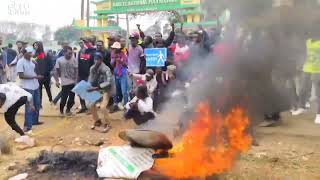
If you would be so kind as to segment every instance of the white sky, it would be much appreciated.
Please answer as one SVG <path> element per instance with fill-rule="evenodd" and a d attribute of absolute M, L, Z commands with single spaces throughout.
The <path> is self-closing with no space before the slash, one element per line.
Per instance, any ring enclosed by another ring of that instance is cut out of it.
<path fill-rule="evenodd" d="M 80 17 L 80 12 L 81 0 L 1 0 L 0 13 L 0 20 L 5 20 L 19 22 L 23 21 L 24 22 L 31 22 L 39 24 L 46 24 L 50 25 L 54 29 L 61 26 L 68 25 L 72 23 L 73 18 L 77 18 Z M 22 10 L 19 12 L 15 10 Z M 27 10 L 27 13 L 23 13 Z"/>
<path fill-rule="evenodd" d="M 28 22 L 40 24 L 44 25 L 46 24 L 51 26 L 51 29 L 55 29 L 59 27 L 67 25 L 71 25 L 73 19 L 75 18 L 80 19 L 80 13 L 81 0 L 0 0 L 0 21 L 7 20 L 5 21 L 24 22 Z M 135 24 L 139 23 L 146 25 L 142 28 L 144 29 L 153 24 L 156 20 L 146 17 L 144 18 L 139 18 L 138 20 L 130 21 L 130 29 L 135 29 Z M 126 24 L 124 20 L 120 20 L 120 26 L 126 30 Z M 91 6 L 93 7 L 93 3 Z"/>

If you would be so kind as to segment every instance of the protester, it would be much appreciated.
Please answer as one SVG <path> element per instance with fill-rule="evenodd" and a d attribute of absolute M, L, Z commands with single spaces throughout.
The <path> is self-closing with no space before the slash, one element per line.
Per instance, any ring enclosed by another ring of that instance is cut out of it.
<path fill-rule="evenodd" d="M 84 50 L 82 50 L 78 58 L 78 80 L 79 82 L 83 80 L 88 82 L 88 78 L 90 73 L 90 69 L 91 67 L 94 63 L 94 55 L 96 51 L 96 50 L 93 45 L 94 43 L 91 39 L 88 39 L 84 40 Z M 77 112 L 78 114 L 83 113 L 85 113 L 87 110 L 86 104 L 84 100 L 80 98 L 81 108 L 79 112 Z"/>
<path fill-rule="evenodd" d="M 130 36 L 130 42 L 131 42 L 128 49 L 128 71 L 131 73 L 142 73 L 142 75 L 145 71 L 145 62 L 144 53 L 142 48 L 139 44 L 138 46 L 139 34 L 137 33 L 132 33 Z"/>
<path fill-rule="evenodd" d="M 2 43 L 3 41 L 1 35 L 0 37 L 0 84 L 3 84 L 7 82 L 6 66 L 7 62 L 6 61 L 7 56 L 6 58 L 6 52 L 2 50 L 1 45 L 2 47 Z"/>
<path fill-rule="evenodd" d="M 22 58 L 23 56 L 22 50 L 24 49 L 24 43 L 21 41 L 17 41 L 16 44 L 17 47 L 15 59 L 10 63 L 8 63 L 9 69 L 9 75 L 8 80 L 11 82 L 16 82 L 17 76 L 17 72 L 16 68 L 18 60 Z"/>
<path fill-rule="evenodd" d="M 96 53 L 95 58 L 95 64 L 91 67 L 90 71 L 89 82 L 91 84 L 92 88 L 88 89 L 89 92 L 95 91 L 99 91 L 101 92 L 103 96 L 102 101 L 100 105 L 100 107 L 103 111 L 104 116 L 103 119 L 105 122 L 104 128 L 102 132 L 107 133 L 111 128 L 111 122 L 110 124 L 107 108 L 108 103 L 110 98 L 113 96 L 114 92 L 114 80 L 113 76 L 109 67 L 103 63 L 104 56 L 100 53 Z M 96 103 L 95 103 L 91 105 L 90 109 L 94 122 L 94 126 L 93 124 L 92 129 L 95 129 L 95 127 L 100 127 L 102 124 L 102 122 L 98 115 Z"/>
<path fill-rule="evenodd" d="M 171 24 L 171 27 L 172 29 L 170 33 L 168 38 L 165 41 L 163 38 L 162 34 L 160 32 L 156 32 L 154 35 L 154 39 L 152 43 L 154 45 L 150 45 L 150 36 L 145 36 L 144 32 L 141 29 L 139 24 L 137 25 L 140 35 L 141 38 L 144 39 L 144 48 L 148 48 L 159 47 L 158 43 L 159 44 L 161 44 L 161 46 L 166 47 L 166 48 L 170 46 L 174 40 L 175 36 L 175 25 L 173 24 Z"/>
<path fill-rule="evenodd" d="M 59 58 L 57 61 L 55 68 L 57 73 L 55 79 L 56 77 L 56 84 L 59 88 L 61 86 L 57 77 L 60 77 L 62 88 L 61 100 L 60 105 L 60 111 L 61 115 L 64 115 L 64 109 L 67 102 L 66 115 L 69 115 L 68 116 L 72 115 L 71 109 L 73 106 L 75 102 L 74 100 L 75 94 L 71 91 L 74 87 L 77 82 L 78 68 L 78 64 L 73 54 L 72 48 L 68 46 L 69 47 L 66 47 L 64 52 L 64 56 Z"/>
<path fill-rule="evenodd" d="M 182 36 L 184 35 L 181 35 L 177 36 L 177 41 L 174 52 L 174 64 L 179 68 L 183 68 L 184 64 L 185 65 L 189 58 L 190 54 L 190 49 L 186 42 L 186 37 Z"/>
<path fill-rule="evenodd" d="M 315 86 L 315 90 L 317 99 L 317 114 L 315 120 L 315 124 L 320 124 L 320 65 L 318 62 L 320 58 L 317 53 L 320 51 L 320 38 L 309 38 L 306 43 L 307 53 L 307 57 L 303 68 L 304 76 L 304 80 L 303 85 L 307 85 L 304 87 L 302 87 L 302 92 L 300 95 L 299 109 L 297 111 L 293 112 L 293 115 L 299 115 L 305 112 L 305 107 L 307 100 L 308 94 L 311 93 L 311 83 L 308 83 L 308 81 L 312 80 L 312 82 Z"/>
<path fill-rule="evenodd" d="M 108 50 L 111 51 L 112 47 L 111 49 L 112 45 L 116 42 L 116 37 L 112 35 L 111 35 L 107 38 L 108 40 Z"/>
<path fill-rule="evenodd" d="M 137 125 L 140 125 L 145 123 L 155 118 L 155 115 L 153 111 L 153 101 L 151 97 L 149 97 L 147 87 L 145 86 L 139 86 L 137 89 L 136 96 L 131 101 L 126 104 L 126 110 L 125 117 L 126 119 L 130 119 L 132 118 Z"/>
<path fill-rule="evenodd" d="M 141 30 L 140 24 L 137 24 L 137 27 L 139 31 L 140 36 L 143 40 L 143 43 L 140 45 L 144 48 L 142 49 L 150 48 L 154 48 L 153 43 L 153 38 L 150 36 L 145 36 L 144 32 Z"/>
<path fill-rule="evenodd" d="M 162 106 L 161 105 L 167 100 L 168 94 L 168 86 L 172 80 L 173 81 L 176 77 L 176 66 L 172 65 L 170 65 L 165 69 L 167 69 L 166 71 L 162 71 L 161 68 L 156 68 L 156 75 L 155 77 L 157 82 L 157 86 L 156 90 L 154 94 L 154 109 L 158 112 L 162 110 Z"/>
<path fill-rule="evenodd" d="M 31 47 L 28 47 L 24 50 L 23 51 L 24 57 L 18 61 L 17 66 L 17 71 L 20 79 L 21 87 L 32 95 L 33 102 L 34 108 L 35 106 L 35 111 L 30 111 L 30 105 L 28 104 L 25 105 L 25 115 L 24 132 L 28 132 L 32 130 L 32 125 L 40 125 L 43 123 L 39 121 L 40 102 L 39 85 L 39 80 L 43 79 L 43 76 L 39 75 L 36 74 L 35 69 L 35 64 L 31 61 L 33 51 L 35 50 Z"/>
<path fill-rule="evenodd" d="M 9 84 L 0 84 L 0 107 L 3 111 L 5 120 L 10 127 L 21 136 L 25 136 L 25 132 L 20 128 L 15 119 L 16 114 L 20 107 L 26 104 L 28 104 L 29 110 L 27 111 L 33 112 L 36 110 L 33 104 L 33 102 L 32 95 L 23 89 L 16 85 L 12 83 L 7 83 Z"/>
<path fill-rule="evenodd" d="M 65 56 L 64 55 L 64 53 L 66 49 L 69 45 L 70 44 L 66 42 L 62 42 L 61 44 L 61 48 L 62 48 L 58 54 L 58 58 Z"/>
<path fill-rule="evenodd" d="M 39 80 L 40 101 L 40 106 L 42 109 L 42 91 L 44 85 L 46 92 L 48 96 L 49 102 L 52 103 L 53 98 L 52 100 L 51 85 L 51 72 L 53 68 L 52 61 L 53 60 L 49 59 L 51 57 L 46 56 L 44 50 L 43 43 L 39 41 L 38 41 L 33 44 L 33 47 L 35 51 L 34 57 L 36 62 L 36 73 L 39 75 L 43 76 L 43 78 Z"/>
<path fill-rule="evenodd" d="M 135 80 L 142 80 L 143 82 L 146 86 L 148 90 L 148 93 L 151 98 L 154 97 L 154 93 L 157 87 L 157 81 L 154 75 L 154 71 L 152 69 L 148 69 L 144 75 L 138 74 L 131 74 L 132 78 Z"/>
<path fill-rule="evenodd" d="M 129 100 L 129 96 L 128 95 L 129 90 L 128 79 L 127 74 L 128 74 L 127 70 L 128 66 L 128 58 L 125 53 L 124 54 L 121 50 L 121 45 L 119 42 L 115 42 L 112 46 L 111 48 L 113 49 L 111 59 L 111 64 L 112 64 L 114 68 L 114 72 L 116 88 L 116 95 L 114 98 L 114 106 L 111 112 L 113 112 L 117 110 L 119 106 L 123 99 L 125 105 Z"/>
<path fill-rule="evenodd" d="M 18 55 L 16 51 L 12 49 L 13 45 L 10 43 L 8 44 L 7 53 L 7 66 L 9 67 L 8 80 L 8 81 L 13 82 L 17 81 L 16 80 L 16 68 L 14 64 L 13 66 L 14 61 L 17 57 L 17 55 Z"/>
<path fill-rule="evenodd" d="M 103 60 L 104 64 L 108 66 L 112 72 L 113 68 L 111 64 L 111 52 L 105 48 L 104 43 L 102 40 L 100 40 L 96 42 L 96 46 L 97 50 L 96 52 L 98 52 L 103 56 Z"/>

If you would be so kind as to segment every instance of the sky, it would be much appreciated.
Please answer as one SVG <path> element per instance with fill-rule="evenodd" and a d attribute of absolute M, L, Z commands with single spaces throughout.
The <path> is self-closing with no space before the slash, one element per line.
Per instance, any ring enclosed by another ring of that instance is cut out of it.
<path fill-rule="evenodd" d="M 71 25 L 74 18 L 79 19 L 81 13 L 80 9 L 81 5 L 81 0 L 0 0 L 0 21 L 28 22 L 35 23 L 43 25 L 50 25 L 52 29 L 56 29 L 63 26 Z M 130 29 L 135 29 L 135 24 L 139 23 L 142 24 L 142 22 L 148 26 L 153 24 L 155 20 L 149 17 L 145 17 L 137 20 L 130 21 Z M 125 29 L 126 27 L 126 22 L 123 20 L 120 21 L 120 26 Z M 143 27 L 144 30 L 146 27 Z"/>
<path fill-rule="evenodd" d="M 5 20 L 9 21 L 22 22 L 30 22 L 40 24 L 47 24 L 51 26 L 55 29 L 60 26 L 71 25 L 73 18 L 77 18 L 80 17 L 80 12 L 81 0 L 1 0 L 0 13 L 0 21 Z"/>

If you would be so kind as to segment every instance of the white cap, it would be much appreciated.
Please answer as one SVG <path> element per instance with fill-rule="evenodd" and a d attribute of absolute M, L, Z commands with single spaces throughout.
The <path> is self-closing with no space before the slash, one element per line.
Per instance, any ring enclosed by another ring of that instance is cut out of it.
<path fill-rule="evenodd" d="M 119 42 L 115 42 L 111 47 L 111 48 L 116 49 L 121 49 L 121 44 Z"/>
<path fill-rule="evenodd" d="M 25 48 L 26 52 L 29 53 L 33 53 L 34 51 L 35 50 L 31 47 L 29 47 Z"/>

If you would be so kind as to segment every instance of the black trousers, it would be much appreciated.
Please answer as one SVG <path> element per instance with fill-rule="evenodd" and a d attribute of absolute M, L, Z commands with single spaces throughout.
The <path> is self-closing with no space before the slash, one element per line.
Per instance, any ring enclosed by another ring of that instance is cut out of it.
<path fill-rule="evenodd" d="M 7 123 L 12 129 L 22 136 L 25 135 L 23 131 L 16 122 L 15 117 L 19 108 L 27 103 L 27 97 L 25 96 L 23 97 L 22 97 L 13 105 L 6 111 L 4 115 Z"/>
<path fill-rule="evenodd" d="M 60 107 L 60 113 L 64 114 L 64 108 L 67 103 L 67 112 L 71 110 L 71 109 L 75 103 L 75 95 L 71 90 L 76 86 L 73 84 L 69 85 L 62 86 L 61 96 Z"/>
<path fill-rule="evenodd" d="M 131 119 L 132 118 L 137 125 L 140 125 L 147 122 L 148 121 L 154 119 L 155 117 L 154 113 L 150 112 L 144 113 L 143 114 L 138 111 L 139 110 L 133 110 L 132 109 L 128 110 L 125 114 L 125 118 L 127 119 Z"/>
<path fill-rule="evenodd" d="M 85 100 L 84 100 L 79 96 L 81 106 L 81 110 L 82 109 L 86 110 L 87 109 Z M 80 79 L 79 83 L 81 80 L 88 81 L 88 78 L 80 78 Z"/>
<path fill-rule="evenodd" d="M 42 108 L 42 92 L 43 86 L 44 86 L 50 102 L 52 102 L 53 97 L 52 99 L 51 86 L 51 84 L 50 79 L 46 78 L 42 80 L 39 80 L 39 84 L 40 98 L 40 104 Z"/>

